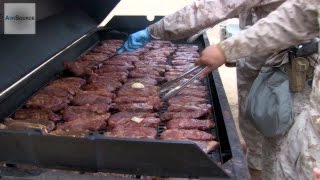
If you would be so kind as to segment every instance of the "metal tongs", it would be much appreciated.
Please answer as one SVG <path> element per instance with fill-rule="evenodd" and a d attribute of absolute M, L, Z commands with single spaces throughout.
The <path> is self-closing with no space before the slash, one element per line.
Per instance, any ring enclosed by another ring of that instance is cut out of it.
<path fill-rule="evenodd" d="M 166 101 L 177 94 L 178 93 L 195 80 L 199 77 L 206 68 L 206 66 L 204 65 L 199 65 L 197 66 L 196 66 L 184 73 L 175 79 L 164 84 L 160 87 L 160 95 L 162 100 L 165 101 Z M 180 80 L 185 79 L 185 77 L 194 72 L 199 70 L 200 68 L 200 71 L 189 79 L 181 84 L 177 84 Z"/>

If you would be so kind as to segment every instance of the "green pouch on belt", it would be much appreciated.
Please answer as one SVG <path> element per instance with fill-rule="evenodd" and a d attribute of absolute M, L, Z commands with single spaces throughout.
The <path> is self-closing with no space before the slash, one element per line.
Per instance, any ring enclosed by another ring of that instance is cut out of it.
<path fill-rule="evenodd" d="M 260 72 L 258 76 L 255 80 L 251 88 L 247 99 L 246 106 L 246 114 L 258 131 L 262 133 L 265 137 L 272 137 L 286 133 L 288 129 L 292 126 L 293 122 L 292 111 L 292 100 L 291 93 L 289 89 L 289 82 L 287 74 L 283 72 L 280 68 L 274 67 L 263 67 Z"/>

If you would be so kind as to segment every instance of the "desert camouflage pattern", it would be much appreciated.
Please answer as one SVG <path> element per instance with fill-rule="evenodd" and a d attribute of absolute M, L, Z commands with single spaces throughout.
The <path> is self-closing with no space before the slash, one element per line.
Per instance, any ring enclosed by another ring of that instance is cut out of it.
<path fill-rule="evenodd" d="M 293 94 L 293 108 L 295 123 L 285 135 L 273 138 L 264 138 L 262 146 L 263 151 L 262 154 L 262 179 L 312 179 L 312 169 L 315 167 L 320 167 L 320 62 L 318 54 L 308 57 L 313 73 L 313 78 L 312 83 L 306 82 L 304 90 L 301 92 Z M 264 55 L 270 52 L 277 51 L 288 47 L 294 44 L 300 43 L 307 39 L 319 37 L 319 24 L 320 20 L 319 9 L 320 0 L 291 0 L 282 4 L 277 10 L 273 12 L 265 19 L 258 22 L 249 29 L 243 31 L 237 36 L 228 39 L 219 44 L 224 51 L 228 61 L 253 54 L 258 55 Z M 265 66 L 278 66 L 287 61 L 287 53 L 280 53 L 270 57 L 265 62 Z M 249 64 L 255 66 L 250 69 L 259 69 L 261 64 L 257 62 L 256 66 L 249 62 L 243 64 Z M 242 60 L 238 60 L 238 64 L 242 64 Z M 248 72 L 249 75 L 253 73 Z"/>
<path fill-rule="evenodd" d="M 246 26 L 251 25 L 258 19 L 263 17 L 278 7 L 285 0 L 226 0 L 228 1 L 220 0 L 194 0 L 190 5 L 186 6 L 173 14 L 166 16 L 159 21 L 148 27 L 148 29 L 152 37 L 156 39 L 169 40 L 173 40 L 186 38 L 191 36 L 206 28 L 212 27 L 217 24 L 227 19 L 236 17 L 240 17 L 240 27 L 243 28 Z"/>
<path fill-rule="evenodd" d="M 172 40 L 190 37 L 203 29 L 211 27 L 228 18 L 239 17 L 240 28 L 243 29 L 250 26 L 260 19 L 266 16 L 284 2 L 284 0 L 230 0 L 226 1 L 216 0 L 195 0 L 194 2 L 171 15 L 165 17 L 156 23 L 148 27 L 148 29 L 152 37 L 156 39 Z M 262 57 L 253 57 L 247 58 L 237 65 L 237 74 L 239 106 L 239 124 L 241 132 L 247 145 L 247 156 L 248 166 L 253 169 L 261 170 L 262 142 L 263 138 L 252 125 L 250 121 L 244 117 L 244 113 L 245 99 L 250 89 L 252 83 L 259 72 L 259 67 L 261 67 L 268 56 Z M 260 66 L 256 66 L 258 62 Z"/>

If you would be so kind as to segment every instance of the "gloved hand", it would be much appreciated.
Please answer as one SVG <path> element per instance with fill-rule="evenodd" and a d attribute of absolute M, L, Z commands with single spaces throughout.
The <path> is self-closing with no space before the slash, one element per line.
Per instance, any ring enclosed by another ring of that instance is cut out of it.
<path fill-rule="evenodd" d="M 129 36 L 127 40 L 120 49 L 117 50 L 117 54 L 120 54 L 126 51 L 131 52 L 139 48 L 141 48 L 145 46 L 145 44 L 151 40 L 152 40 L 152 38 L 147 28 L 146 29 L 136 32 L 130 35 Z"/>

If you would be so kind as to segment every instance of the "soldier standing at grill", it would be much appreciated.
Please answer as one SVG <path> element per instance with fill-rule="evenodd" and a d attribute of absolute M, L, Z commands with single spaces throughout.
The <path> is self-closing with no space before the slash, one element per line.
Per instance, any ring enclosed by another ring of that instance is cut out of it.
<path fill-rule="evenodd" d="M 320 167 L 320 59 L 316 53 L 314 58 L 310 57 L 306 58 L 310 77 L 312 83 L 308 84 L 308 76 L 304 77 L 304 81 L 300 90 L 296 87 L 296 82 L 292 82 L 296 77 L 290 78 L 290 70 L 285 71 L 289 77 L 289 85 L 287 91 L 291 90 L 292 94 L 292 106 L 294 123 L 287 132 L 282 135 L 270 138 L 264 138 L 263 147 L 263 168 L 262 175 L 263 179 L 308 179 L 319 179 L 319 169 L 314 167 Z M 223 64 L 231 60 L 237 59 L 251 55 L 251 54 L 262 55 L 289 47 L 290 46 L 319 36 L 320 24 L 320 0 L 291 0 L 285 2 L 276 10 L 250 28 L 241 32 L 241 33 L 224 41 L 217 45 L 213 45 L 208 47 L 203 51 L 198 63 L 211 66 L 211 70 L 216 69 Z M 296 60 L 301 60 L 301 58 L 292 60 L 285 65 L 287 58 L 287 53 L 280 52 L 267 60 L 266 65 L 278 68 L 282 65 L 285 67 L 292 67 Z M 271 97 L 265 97 L 267 102 Z M 297 73 L 303 69 L 297 69 Z M 265 107 L 271 109 L 274 107 Z"/>
<path fill-rule="evenodd" d="M 143 30 L 130 35 L 128 41 L 126 41 L 119 53 L 126 51 L 134 51 L 135 49 L 143 47 L 146 43 L 152 39 L 173 40 L 189 37 L 204 29 L 211 27 L 229 18 L 239 17 L 240 21 L 240 28 L 243 29 L 248 27 L 255 23 L 259 19 L 264 17 L 274 10 L 286 0 L 229 0 L 225 1 L 219 0 L 198 0 L 171 15 L 165 17 L 156 23 Z M 261 166 L 262 146 L 263 136 L 255 129 L 247 118 L 245 118 L 244 111 L 245 101 L 253 81 L 259 73 L 260 67 L 264 65 L 265 61 L 271 54 L 263 56 L 253 56 L 237 61 L 237 78 L 238 88 L 239 110 L 239 123 L 240 129 L 247 146 L 247 160 L 250 172 L 256 176 L 260 176 Z"/>

